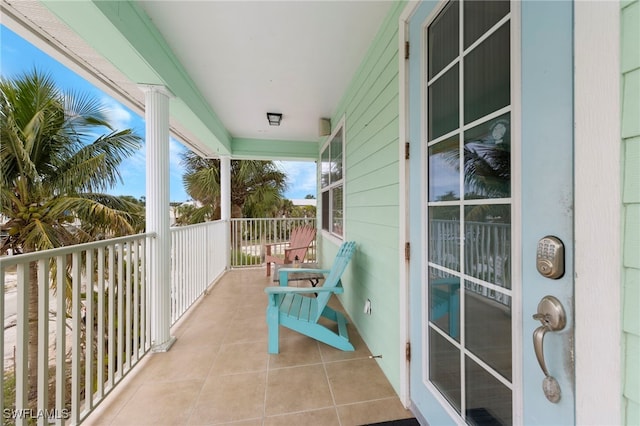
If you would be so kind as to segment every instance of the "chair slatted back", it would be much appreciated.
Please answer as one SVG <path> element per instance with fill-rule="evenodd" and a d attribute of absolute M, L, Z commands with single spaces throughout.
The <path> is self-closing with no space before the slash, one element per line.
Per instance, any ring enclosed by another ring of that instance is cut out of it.
<path fill-rule="evenodd" d="M 342 244 L 335 258 L 330 271 L 326 277 L 322 286 L 322 287 L 327 288 L 335 287 L 340 283 L 341 277 L 352 257 L 355 251 L 356 244 L 353 240 Z M 332 294 L 329 292 L 322 292 L 316 298 L 316 303 L 315 307 L 318 311 L 311 313 L 315 318 L 314 320 L 317 322 L 328 302 Z"/>
<path fill-rule="evenodd" d="M 308 250 L 316 235 L 316 228 L 311 226 L 306 225 L 292 229 L 290 237 L 289 246 L 294 249 L 289 252 L 287 260 L 292 263 L 297 255 L 299 261 L 303 262 Z"/>

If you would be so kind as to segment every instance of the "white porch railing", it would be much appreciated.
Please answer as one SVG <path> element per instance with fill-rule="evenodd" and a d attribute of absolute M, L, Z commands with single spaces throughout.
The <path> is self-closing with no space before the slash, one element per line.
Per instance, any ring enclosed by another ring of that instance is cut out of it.
<path fill-rule="evenodd" d="M 231 267 L 258 266 L 264 264 L 264 244 L 280 243 L 288 241 L 292 229 L 301 226 L 316 226 L 316 218 L 244 218 L 240 219 L 231 219 Z M 316 238 L 307 253 L 306 261 L 316 261 Z M 283 244 L 281 248 L 282 254 L 285 246 Z"/>
<path fill-rule="evenodd" d="M 91 412 L 151 348 L 149 294 L 146 271 L 149 266 L 146 251 L 152 234 L 135 235 L 39 252 L 0 258 L 0 288 L 4 296 L 0 306 L 3 334 L 0 350 L 4 355 L 4 373 L 0 379 L 0 408 L 4 424 L 30 424 L 38 417 L 38 424 L 48 424 L 50 419 L 59 424 L 77 424 Z M 171 229 L 172 245 L 171 260 L 171 325 L 176 322 L 226 268 L 225 232 L 229 229 L 227 222 L 218 221 L 199 225 Z M 37 322 L 37 353 L 29 351 L 29 324 Z M 38 302 L 36 307 L 29 306 L 30 281 L 35 278 L 37 282 Z M 33 388 L 29 381 L 29 364 L 37 375 L 37 382 Z M 5 389 L 10 389 L 15 383 L 15 398 Z"/>
<path fill-rule="evenodd" d="M 47 424 L 50 419 L 62 424 L 66 419 L 75 424 L 85 417 L 146 353 L 150 347 L 148 296 L 145 273 L 147 239 L 153 236 L 148 233 L 8 257 L 0 258 L 0 283 L 4 297 L 0 311 L 3 323 L 2 351 L 5 355 L 2 389 L 15 380 L 15 401 L 5 400 L 4 393 L 0 402 L 4 423 L 29 424 L 37 418 L 40 424 Z M 15 276 L 15 305 L 7 304 L 6 287 L 11 282 L 10 275 Z M 29 326 L 35 323 L 37 327 L 37 353 L 31 352 Z M 37 306 L 29 304 L 30 299 L 29 290 L 37 292 Z M 15 325 L 5 323 L 6 314 L 15 312 Z M 6 350 L 15 350 L 14 367 Z M 30 381 L 29 373 L 37 376 L 35 386 Z"/>
<path fill-rule="evenodd" d="M 204 292 L 210 284 L 226 271 L 227 261 L 226 254 L 228 250 L 226 246 L 225 232 L 228 232 L 228 223 L 223 221 L 215 221 L 191 226 L 171 228 L 172 243 L 171 248 L 171 326 L 175 323 L 192 305 Z"/>

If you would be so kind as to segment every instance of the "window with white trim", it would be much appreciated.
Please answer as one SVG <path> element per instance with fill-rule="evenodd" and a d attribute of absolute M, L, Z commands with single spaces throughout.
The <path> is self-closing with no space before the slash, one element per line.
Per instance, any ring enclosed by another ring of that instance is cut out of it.
<path fill-rule="evenodd" d="M 322 229 L 339 238 L 343 238 L 344 220 L 344 183 L 343 179 L 344 175 L 343 171 L 344 157 L 344 126 L 342 122 L 328 139 L 321 152 L 321 183 Z"/>

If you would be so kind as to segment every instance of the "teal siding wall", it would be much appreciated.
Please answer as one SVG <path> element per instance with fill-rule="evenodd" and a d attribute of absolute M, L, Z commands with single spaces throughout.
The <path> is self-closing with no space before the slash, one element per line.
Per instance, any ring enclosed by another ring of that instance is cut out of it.
<path fill-rule="evenodd" d="M 622 48 L 621 57 L 622 79 L 622 149 L 624 166 L 623 185 L 623 275 L 624 282 L 623 297 L 624 302 L 623 316 L 625 379 L 623 393 L 623 404 L 626 425 L 640 425 L 640 419 L 640 0 L 622 2 L 621 19 L 621 36 Z"/>
<path fill-rule="evenodd" d="M 398 18 L 406 2 L 394 2 L 369 51 L 341 101 L 331 123 L 337 123 L 345 117 L 345 239 L 357 241 L 357 251 L 343 281 L 346 290 L 341 301 L 371 352 L 382 357 L 378 361 L 394 388 L 399 393 L 400 374 L 401 338 L 400 334 L 398 242 L 399 238 L 399 143 Z M 330 262 L 336 251 L 335 241 L 323 238 L 321 254 L 324 263 Z M 372 302 L 372 315 L 365 315 L 362 310 L 367 299 Z"/>

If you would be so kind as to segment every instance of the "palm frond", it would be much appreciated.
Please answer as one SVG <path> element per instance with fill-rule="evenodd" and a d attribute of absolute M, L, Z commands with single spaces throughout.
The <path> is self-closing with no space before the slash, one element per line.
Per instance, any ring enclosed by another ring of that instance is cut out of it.
<path fill-rule="evenodd" d="M 113 132 L 113 128 L 109 122 L 106 115 L 106 108 L 100 100 L 89 93 L 83 93 L 71 90 L 64 94 L 65 116 L 66 119 L 64 128 L 69 129 L 73 129 L 75 132 L 82 133 L 88 130 L 93 130 L 97 127 L 103 126 Z"/>
<path fill-rule="evenodd" d="M 128 129 L 101 136 L 92 143 L 86 145 L 78 150 L 63 163 L 59 164 L 55 174 L 52 178 L 51 185 L 60 188 L 71 188 L 79 192 L 101 192 L 123 180 L 118 169 L 124 159 L 134 154 L 141 146 L 141 138 Z"/>

